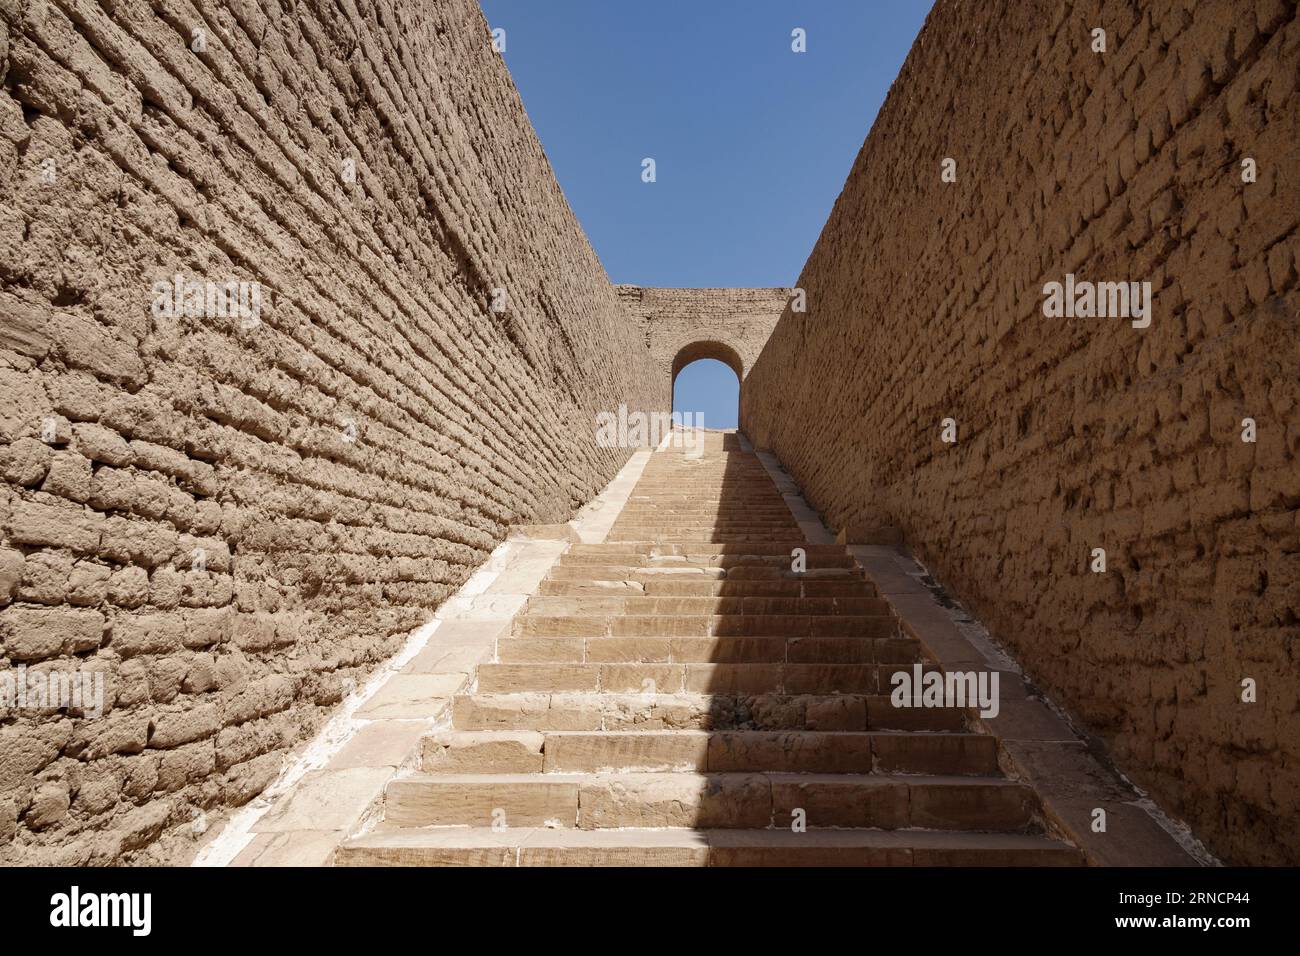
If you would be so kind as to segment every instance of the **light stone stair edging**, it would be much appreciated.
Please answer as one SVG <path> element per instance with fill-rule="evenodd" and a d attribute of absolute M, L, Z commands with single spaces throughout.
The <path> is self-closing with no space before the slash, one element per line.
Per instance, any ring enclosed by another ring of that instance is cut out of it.
<path fill-rule="evenodd" d="M 611 483 L 591 502 L 582 508 L 569 523 L 582 543 L 603 543 L 622 511 L 652 454 L 649 449 L 635 451 Z"/>
<path fill-rule="evenodd" d="M 1091 866 L 1215 866 L 1220 864 L 1186 827 L 1169 817 L 1126 778 L 1097 759 L 1060 710 L 1026 684 L 1020 666 L 988 638 L 986 630 L 973 619 L 963 621 L 920 580 L 931 575 L 903 545 L 847 544 L 847 548 L 899 619 L 900 627 L 921 642 L 929 658 L 946 671 L 979 669 L 998 671 L 1002 694 L 1000 715 L 985 719 L 972 711 L 976 726 L 999 738 L 999 757 L 1009 775 L 1037 791 L 1047 822 L 1082 852 Z M 772 451 L 758 451 L 757 456 L 784 497 L 810 542 L 831 544 L 836 540 Z M 1092 810 L 1106 809 L 1107 831 L 1092 832 Z"/>
<path fill-rule="evenodd" d="M 341 704 L 339 710 L 262 793 L 239 811 L 204 845 L 191 865 L 198 867 L 247 866 L 328 866 L 338 845 L 373 823 L 389 780 L 418 763 L 420 738 L 448 723 L 452 698 L 472 681 L 479 663 L 494 658 L 496 642 L 573 541 L 602 543 L 622 511 L 651 454 L 648 449 L 634 452 L 607 487 L 564 525 L 517 526 L 455 594 L 445 600 L 431 620 L 413 632 L 404 645 Z"/>

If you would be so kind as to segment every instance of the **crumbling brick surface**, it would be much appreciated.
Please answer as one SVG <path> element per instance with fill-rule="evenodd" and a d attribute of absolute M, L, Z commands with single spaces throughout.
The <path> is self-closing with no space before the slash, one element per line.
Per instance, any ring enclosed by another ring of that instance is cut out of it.
<path fill-rule="evenodd" d="M 889 521 L 1049 690 L 1106 743 L 1117 764 L 1230 862 L 1300 863 L 1300 556 L 1300 339 L 1297 334 L 1300 197 L 1300 22 L 1294 2 L 969 4 L 940 0 L 931 15 L 856 161 L 801 279 L 809 298 L 807 315 L 784 314 L 742 389 L 742 427 L 759 446 L 772 448 L 834 528 Z M 1050 319 L 1042 314 L 1043 286 L 1070 273 L 1091 281 L 1151 281 L 1155 295 L 1152 324 L 1140 330 L 1124 319 Z M 1107 30 L 1107 53 L 1091 52 L 1092 29 Z M 1092 549 L 1106 549 L 1107 572 L 1090 572 Z M 939 178 L 945 157 L 956 159 L 956 183 Z M 1242 442 L 1244 418 L 1257 422 L 1258 442 Z M 946 417 L 958 427 L 955 445 L 940 440 Z M 1257 162 L 1257 182 L 1242 182 L 1244 158 Z M 1241 700 L 1247 677 L 1258 687 L 1258 702 Z"/>
<path fill-rule="evenodd" d="M 669 383 L 653 363 L 562 195 L 473 1 L 281 4 L 271 0 L 184 0 L 178 4 L 2 1 L 0 13 L 0 577 L 0 669 L 102 671 L 106 712 L 95 720 L 69 709 L 0 709 L 0 863 L 96 864 L 185 858 L 192 818 L 249 801 L 280 771 L 285 754 L 483 560 L 512 524 L 562 521 L 613 477 L 628 451 L 595 447 L 593 416 L 622 402 L 645 409 L 666 407 Z M 155 283 L 178 274 L 195 281 L 260 283 L 261 319 L 154 314 Z"/>

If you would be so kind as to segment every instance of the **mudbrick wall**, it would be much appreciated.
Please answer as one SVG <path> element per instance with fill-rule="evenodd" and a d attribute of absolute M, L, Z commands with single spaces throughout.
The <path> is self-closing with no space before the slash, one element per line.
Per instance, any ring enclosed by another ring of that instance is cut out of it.
<path fill-rule="evenodd" d="M 102 673 L 103 713 L 86 697 L 80 707 L 0 706 L 0 863 L 100 863 L 183 859 L 194 821 L 251 799 L 279 772 L 287 752 L 484 559 L 512 523 L 563 520 L 611 479 L 628 452 L 595 447 L 594 414 L 623 402 L 648 409 L 666 406 L 668 389 L 565 201 L 473 0 L 289 3 L 273 1 L 0 0 L 0 687 L 28 688 L 51 674 Z"/>
<path fill-rule="evenodd" d="M 1300 338 L 1297 334 L 1300 197 L 1300 23 L 1294 2 L 940 2 L 931 14 L 868 137 L 798 284 L 808 292 L 807 314 L 784 314 L 742 391 L 742 426 L 759 445 L 771 447 L 835 528 L 896 524 L 927 563 L 1019 657 L 1033 678 L 1103 740 L 1117 764 L 1227 860 L 1243 863 L 1300 863 Z M 1147 329 L 1122 318 L 1046 318 L 1044 286 L 1069 274 L 1082 281 L 1151 281 L 1155 303 Z M 1094 548 L 1106 550 L 1106 572 L 1092 572 Z M 1243 702 L 1243 679 L 1255 681 L 1257 702 Z M 1245 418 L 1254 419 L 1258 441 L 1243 442 Z M 942 181 L 945 158 L 955 159 L 955 182 Z M 1106 52 L 1094 52 L 1094 29 L 1105 29 Z M 943 442 L 943 419 L 956 427 L 956 443 Z"/>
<path fill-rule="evenodd" d="M 702 357 L 726 362 L 742 381 L 756 360 L 788 301 L 792 290 L 780 288 L 655 288 L 619 284 L 616 289 L 633 322 L 642 331 L 653 360 L 665 376 L 672 378 L 687 364 Z"/>

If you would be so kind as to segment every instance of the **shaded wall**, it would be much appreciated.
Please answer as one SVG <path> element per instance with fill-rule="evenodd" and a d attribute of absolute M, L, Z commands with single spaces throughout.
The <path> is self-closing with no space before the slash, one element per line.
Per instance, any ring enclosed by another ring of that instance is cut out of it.
<path fill-rule="evenodd" d="M 798 284 L 808 291 L 807 315 L 784 313 L 742 391 L 741 427 L 761 446 L 773 449 L 833 527 L 895 522 L 927 563 L 1015 652 L 1033 677 L 1103 739 L 1118 764 L 1229 861 L 1300 862 L 1300 526 L 1300 348 L 1297 344 L 1297 224 L 1300 220 L 1300 28 L 1294 3 L 941 3 L 929 17 L 856 161 Z M 1152 323 L 1142 330 L 1123 318 L 1046 318 L 1042 287 L 1071 273 L 1090 281 L 1150 281 L 1155 294 Z M 1107 552 L 1107 572 L 1089 572 L 1092 548 Z M 1107 31 L 1107 53 L 1091 52 L 1093 28 Z M 956 159 L 956 183 L 940 181 L 945 157 Z M 1257 163 L 1257 182 L 1243 184 L 1241 160 Z M 1240 440 L 1247 416 L 1257 422 L 1258 442 Z M 1240 700 L 1246 678 L 1257 683 L 1258 702 Z M 957 425 L 956 444 L 941 441 L 942 421 Z"/>
<path fill-rule="evenodd" d="M 95 3 L 0 3 L 0 600 L 0 675 L 97 670 L 105 676 L 105 715 L 30 706 L 0 709 L 0 862 L 102 863 L 183 855 L 194 815 L 248 801 L 278 773 L 288 748 L 310 735 L 335 703 L 472 572 L 514 523 L 562 520 L 612 478 L 628 451 L 595 447 L 594 416 L 619 404 L 666 408 L 669 393 L 561 193 L 475 2 L 261 4 L 249 0 Z M 261 308 L 227 316 L 207 297 L 187 316 L 154 306 L 177 274 L 186 282 L 257 282 Z"/>

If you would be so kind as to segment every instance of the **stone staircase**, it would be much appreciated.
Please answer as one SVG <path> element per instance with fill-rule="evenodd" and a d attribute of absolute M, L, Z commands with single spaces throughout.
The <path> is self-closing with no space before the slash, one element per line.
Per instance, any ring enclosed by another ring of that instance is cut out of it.
<path fill-rule="evenodd" d="M 1043 832 L 1036 793 L 999 771 L 996 737 L 973 731 L 965 711 L 891 707 L 889 675 L 922 660 L 918 643 L 900 634 L 895 618 L 843 545 L 809 544 L 763 465 L 736 433 L 706 433 L 702 457 L 672 447 L 654 453 L 605 543 L 571 545 L 479 670 L 471 691 L 455 698 L 450 728 L 423 739 L 417 772 L 389 782 L 379 825 L 339 847 L 337 865 L 1078 865 L 1080 851 Z M 792 549 L 804 548 L 807 570 L 792 571 Z"/>

